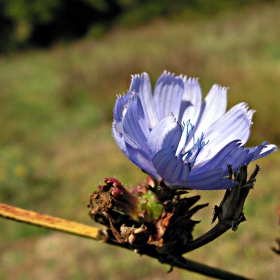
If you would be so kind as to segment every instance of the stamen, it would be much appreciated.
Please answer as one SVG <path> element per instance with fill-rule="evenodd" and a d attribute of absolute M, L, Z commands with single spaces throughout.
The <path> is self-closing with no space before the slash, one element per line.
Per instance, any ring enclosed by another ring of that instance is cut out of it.
<path fill-rule="evenodd" d="M 192 168 L 194 165 L 197 157 L 200 152 L 204 146 L 205 146 L 209 143 L 209 139 L 206 143 L 204 140 L 204 134 L 202 133 L 200 138 L 198 138 L 196 144 L 189 150 L 194 152 L 195 150 L 195 153 L 188 157 L 188 163 L 190 168 Z"/>
<path fill-rule="evenodd" d="M 195 143 L 194 143 L 193 147 L 184 153 L 181 153 L 180 158 L 185 162 L 183 163 L 188 164 L 190 169 L 194 166 L 196 159 L 203 147 L 207 145 L 209 143 L 209 139 L 206 143 L 204 140 L 204 135 L 202 132 L 200 139 L 199 137 Z M 193 136 L 193 138 L 195 142 L 195 138 Z"/>
<path fill-rule="evenodd" d="M 186 146 L 191 135 L 194 129 L 194 127 L 191 123 L 189 119 L 186 124 L 184 121 L 181 126 L 183 131 L 181 137 L 176 151 L 175 156 L 179 158 L 183 156 L 181 154 L 183 150 Z"/>
<path fill-rule="evenodd" d="M 202 133 L 200 139 L 199 137 L 196 141 L 195 139 L 194 132 L 194 125 L 191 124 L 190 120 L 189 120 L 185 123 L 184 121 L 181 125 L 183 131 L 178 145 L 177 148 L 175 155 L 178 159 L 181 159 L 184 163 L 188 165 L 190 169 L 194 166 L 196 159 L 203 147 L 209 143 L 209 139 L 206 143 L 204 140 L 204 134 Z M 193 145 L 190 149 L 186 150 L 189 145 L 188 145 L 190 137 L 192 137 L 193 141 Z"/>

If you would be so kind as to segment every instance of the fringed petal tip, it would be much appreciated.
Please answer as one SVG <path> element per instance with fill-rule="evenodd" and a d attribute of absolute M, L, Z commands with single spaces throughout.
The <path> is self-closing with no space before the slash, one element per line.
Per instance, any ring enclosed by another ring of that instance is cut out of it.
<path fill-rule="evenodd" d="M 214 84 L 212 87 L 213 90 L 224 93 L 224 94 L 228 92 L 227 91 L 229 90 L 229 87 L 221 86 L 217 84 Z"/>
<path fill-rule="evenodd" d="M 143 73 L 131 75 L 131 80 L 143 77 L 145 76 L 148 77 L 148 74 L 145 72 L 141 72 Z"/>
<path fill-rule="evenodd" d="M 175 74 L 170 72 L 166 70 L 164 70 L 163 74 L 160 76 L 173 76 L 174 78 Z"/>
<path fill-rule="evenodd" d="M 254 148 L 249 149 L 251 152 L 253 149 L 254 156 L 252 160 L 256 160 L 265 156 L 273 152 L 276 152 L 278 149 L 276 145 L 272 144 L 268 144 L 267 140 L 260 145 Z"/>
<path fill-rule="evenodd" d="M 192 77 L 182 76 L 182 79 L 185 83 L 190 84 L 194 83 L 198 83 L 199 78 L 197 77 Z"/>

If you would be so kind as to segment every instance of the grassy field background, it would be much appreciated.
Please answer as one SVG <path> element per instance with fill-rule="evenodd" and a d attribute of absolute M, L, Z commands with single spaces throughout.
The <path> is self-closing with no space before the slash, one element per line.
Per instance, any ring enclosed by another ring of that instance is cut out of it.
<path fill-rule="evenodd" d="M 117 148 L 111 135 L 112 112 L 116 95 L 128 90 L 131 74 L 147 71 L 153 83 L 164 70 L 193 77 L 198 77 L 205 95 L 214 83 L 230 87 L 228 98 L 228 108 L 239 102 L 246 101 L 256 112 L 249 145 L 256 145 L 266 140 L 279 145 L 280 141 L 279 116 L 280 104 L 280 6 L 275 4 L 265 4 L 233 11 L 224 11 L 215 16 L 191 17 L 187 15 L 168 21 L 158 19 L 140 28 L 130 30 L 116 28 L 98 42 L 89 38 L 70 45 L 57 45 L 49 50 L 37 50 L 0 57 L 0 202 L 92 225 L 86 205 L 91 194 L 104 177 L 115 176 L 127 186 L 146 180 L 144 174 L 124 157 Z M 167 274 L 169 267 L 151 259 L 96 242 L 0 219 L 0 279 L 123 279 L 205 279 L 201 276 L 176 269 L 171 274 Z M 280 272 L 279 257 L 270 250 L 275 238 L 280 235 L 276 208 L 279 204 L 279 173 L 280 161 L 278 152 L 258 162 L 261 168 L 255 188 L 250 194 L 245 205 L 246 222 L 241 224 L 236 233 L 228 232 L 216 241 L 190 254 L 185 257 L 256 279 L 277 279 Z M 203 202 L 210 202 L 209 206 L 194 217 L 202 221 L 195 230 L 195 237 L 211 228 L 212 207 L 220 202 L 224 192 L 199 192 Z"/>

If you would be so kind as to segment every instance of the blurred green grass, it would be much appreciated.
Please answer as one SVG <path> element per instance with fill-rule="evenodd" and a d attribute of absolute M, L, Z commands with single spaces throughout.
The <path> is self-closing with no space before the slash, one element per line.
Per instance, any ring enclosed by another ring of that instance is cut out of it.
<path fill-rule="evenodd" d="M 256 145 L 266 140 L 279 145 L 280 139 L 279 121 L 280 53 L 280 6 L 275 4 L 265 4 L 221 13 L 212 18 L 208 16 L 175 19 L 171 21 L 156 20 L 149 25 L 132 30 L 117 27 L 103 39 L 99 41 L 88 39 L 69 45 L 58 45 L 49 50 L 33 51 L 0 57 L 0 126 L 2 130 L 0 137 L 0 201 L 33 210 L 92 225 L 86 206 L 91 193 L 104 177 L 115 176 L 127 186 L 145 180 L 145 176 L 119 152 L 111 136 L 112 111 L 117 94 L 128 91 L 130 75 L 144 71 L 149 72 L 153 84 L 164 70 L 199 78 L 205 96 L 214 82 L 229 87 L 228 107 L 245 100 L 256 112 L 249 145 Z M 83 240 L 0 219 L 0 279 L 7 279 L 34 279 L 88 279 L 92 277 L 100 279 L 179 279 L 188 276 L 194 279 L 204 279 L 199 276 L 178 270 L 169 275 L 164 273 L 169 269 L 153 260 L 88 240 Z M 248 222 L 242 224 L 236 233 L 228 232 L 218 240 L 194 252 L 189 253 L 186 257 L 251 277 L 261 279 L 277 279 L 280 261 L 269 249 L 279 232 L 276 209 L 279 203 L 278 178 L 279 158 L 277 153 L 259 161 L 261 169 L 256 186 L 248 198 L 245 208 L 245 214 Z M 210 202 L 210 206 L 194 217 L 203 221 L 195 229 L 195 236 L 209 229 L 213 206 L 221 200 L 223 192 L 200 192 L 203 202 Z"/>

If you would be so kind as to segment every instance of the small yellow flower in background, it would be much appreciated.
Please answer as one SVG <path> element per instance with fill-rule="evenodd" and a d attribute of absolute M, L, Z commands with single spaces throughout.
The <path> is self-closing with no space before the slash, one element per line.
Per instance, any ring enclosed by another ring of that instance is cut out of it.
<path fill-rule="evenodd" d="M 28 174 L 28 170 L 25 166 L 21 165 L 19 165 L 14 169 L 14 173 L 16 177 L 22 179 L 22 178 L 26 178 Z"/>

